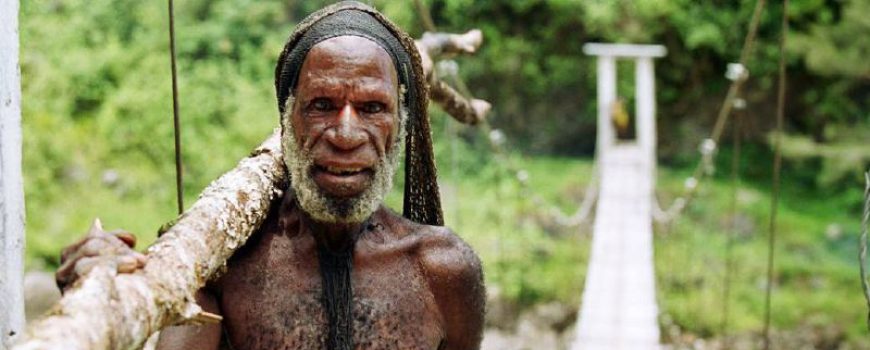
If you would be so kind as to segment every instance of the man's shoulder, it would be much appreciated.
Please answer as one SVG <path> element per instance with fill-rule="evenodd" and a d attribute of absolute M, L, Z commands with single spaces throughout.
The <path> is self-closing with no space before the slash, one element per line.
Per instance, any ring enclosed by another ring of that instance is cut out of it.
<path fill-rule="evenodd" d="M 417 224 L 417 230 L 415 230 L 415 234 L 421 237 L 421 248 L 429 251 L 429 253 L 440 254 L 447 254 L 452 258 L 456 259 L 456 262 L 460 262 L 464 265 L 479 265 L 479 259 L 471 246 L 452 230 L 445 226 L 436 226 Z"/>
<path fill-rule="evenodd" d="M 482 280 L 482 268 L 480 260 L 471 246 L 452 230 L 449 227 L 426 225 L 409 221 L 409 233 L 418 243 L 416 252 L 421 265 L 426 271 L 431 281 L 437 284 L 446 284 L 457 283 L 461 284 L 476 283 Z"/>
<path fill-rule="evenodd" d="M 389 222 L 391 227 L 388 229 L 395 235 L 395 239 L 402 240 L 412 240 L 417 242 L 416 246 L 418 253 L 424 254 L 429 253 L 446 254 L 444 253 L 459 254 L 462 258 L 456 262 L 471 263 L 477 263 L 479 266 L 479 261 L 471 246 L 466 243 L 463 239 L 452 230 L 445 226 L 437 226 L 421 224 L 403 217 L 396 213 L 386 209 L 385 215 L 390 216 Z"/>
<path fill-rule="evenodd" d="M 479 344 L 481 340 L 486 293 L 481 262 L 471 246 L 449 228 L 442 226 L 432 226 L 409 222 L 409 237 L 414 237 L 416 244 L 415 254 L 420 267 L 423 271 L 440 310 L 450 341 L 459 344 Z"/>

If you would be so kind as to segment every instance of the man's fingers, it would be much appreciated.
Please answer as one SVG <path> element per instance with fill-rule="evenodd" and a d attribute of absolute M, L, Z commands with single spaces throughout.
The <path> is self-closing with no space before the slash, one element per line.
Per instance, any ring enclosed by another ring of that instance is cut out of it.
<path fill-rule="evenodd" d="M 116 230 L 111 232 L 111 234 L 118 238 L 130 248 L 134 248 L 136 244 L 137 240 L 136 236 L 128 231 L 120 230 Z"/>
<path fill-rule="evenodd" d="M 97 256 L 92 257 L 86 257 L 79 259 L 74 268 L 75 278 L 76 279 L 86 274 L 99 264 L 107 261 L 107 257 Z M 132 273 L 141 267 L 137 258 L 132 255 L 121 255 L 123 256 L 114 257 L 114 262 L 116 263 L 117 273 Z"/>
<path fill-rule="evenodd" d="M 118 257 L 117 262 L 117 273 L 130 273 L 135 271 L 140 267 L 138 259 L 132 255 L 126 255 Z"/>
<path fill-rule="evenodd" d="M 110 240 L 102 238 L 92 238 L 82 245 L 79 250 L 77 255 L 85 257 L 95 256 L 105 254 L 117 254 L 118 246 L 123 244 L 120 242 L 113 242 Z"/>
<path fill-rule="evenodd" d="M 106 236 L 102 237 L 92 237 L 87 239 L 78 246 L 75 250 L 68 252 L 63 262 L 74 262 L 79 259 L 87 257 L 119 255 L 128 255 L 136 252 L 131 249 L 123 242 L 113 236 Z"/>
<path fill-rule="evenodd" d="M 65 252 L 65 256 L 63 260 L 63 264 L 75 264 L 76 261 L 84 257 L 90 257 L 99 255 L 101 251 L 105 251 L 108 244 L 106 241 L 98 238 L 89 238 L 80 243 L 76 249 Z"/>
<path fill-rule="evenodd" d="M 98 263 L 113 260 L 116 264 L 118 273 L 131 273 L 145 266 L 147 262 L 147 256 L 138 252 L 132 251 L 119 255 L 108 255 L 99 253 L 103 248 L 98 244 L 85 245 L 85 246 L 74 254 L 76 255 L 63 263 L 56 272 L 55 277 L 58 287 L 63 291 L 71 284 L 92 269 L 94 265 Z"/>
<path fill-rule="evenodd" d="M 89 238 L 83 238 L 77 242 L 65 248 L 61 251 L 60 262 L 62 264 L 69 260 L 71 254 L 75 253 L 79 248 L 89 240 Z"/>
<path fill-rule="evenodd" d="M 139 267 L 144 267 L 148 260 L 148 257 L 144 254 L 138 252 L 134 252 L 133 255 L 136 259 Z"/>
<path fill-rule="evenodd" d="M 75 274 L 75 280 L 82 276 L 86 274 L 104 258 L 98 256 L 96 257 L 86 257 L 78 260 L 75 265 L 73 269 Z"/>
<path fill-rule="evenodd" d="M 121 230 L 108 233 L 103 230 L 101 221 L 97 218 L 92 224 L 85 238 L 63 249 L 61 253 L 61 265 L 55 275 L 58 286 L 62 291 L 83 275 L 92 269 L 96 264 L 105 259 L 112 261 L 117 265 L 118 273 L 128 273 L 144 266 L 147 261 L 146 256 L 132 249 L 136 243 L 136 237 L 131 233 Z"/>
<path fill-rule="evenodd" d="M 63 292 L 71 282 L 75 280 L 74 272 L 73 269 L 75 265 L 76 261 L 68 260 L 61 265 L 58 269 L 55 275 L 56 283 L 59 289 Z"/>

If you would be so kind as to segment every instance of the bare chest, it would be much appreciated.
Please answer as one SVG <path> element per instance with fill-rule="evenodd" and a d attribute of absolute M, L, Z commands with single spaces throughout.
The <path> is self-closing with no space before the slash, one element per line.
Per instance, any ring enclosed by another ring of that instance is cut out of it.
<path fill-rule="evenodd" d="M 303 245 L 285 246 L 280 242 L 270 241 L 258 243 L 267 246 L 257 247 L 252 253 L 230 262 L 230 266 L 221 284 L 220 305 L 224 318 L 225 336 L 234 349 L 325 349 L 329 323 L 322 301 L 322 289 L 316 253 Z M 353 345 L 359 350 L 402 349 L 436 349 L 443 337 L 440 316 L 432 294 L 423 276 L 410 258 L 400 255 L 376 261 L 362 261 L 355 259 L 351 276 L 353 288 L 352 311 Z"/>

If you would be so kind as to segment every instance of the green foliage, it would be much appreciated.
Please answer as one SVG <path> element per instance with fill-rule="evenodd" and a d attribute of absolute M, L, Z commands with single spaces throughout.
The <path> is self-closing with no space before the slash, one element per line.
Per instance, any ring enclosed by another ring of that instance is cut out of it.
<path fill-rule="evenodd" d="M 28 222 L 30 254 L 54 263 L 58 244 L 67 244 L 84 230 L 92 217 L 100 216 L 109 227 L 123 227 L 151 238 L 161 223 L 174 217 L 174 173 L 166 7 L 162 3 L 125 1 L 53 1 L 22 3 L 22 63 L 24 103 L 24 164 Z M 179 73 L 186 200 L 189 204 L 207 183 L 231 167 L 277 125 L 271 81 L 272 63 L 290 26 L 279 2 L 236 2 L 188 1 L 177 9 Z"/>

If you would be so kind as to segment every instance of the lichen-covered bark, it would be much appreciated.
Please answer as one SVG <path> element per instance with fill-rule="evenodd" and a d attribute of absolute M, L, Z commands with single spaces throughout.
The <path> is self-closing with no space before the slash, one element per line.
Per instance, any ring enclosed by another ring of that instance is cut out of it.
<path fill-rule="evenodd" d="M 208 279 L 221 270 L 232 255 L 262 223 L 273 200 L 280 196 L 286 180 L 278 133 L 276 132 L 236 167 L 209 185 L 196 201 L 163 236 L 148 249 L 148 262 L 143 269 L 131 274 L 117 274 L 116 269 L 108 259 L 77 281 L 47 316 L 29 325 L 24 335 L 13 349 L 128 349 L 141 347 L 150 334 L 166 326 L 196 320 L 202 311 L 194 300 L 194 293 L 202 287 Z"/>

